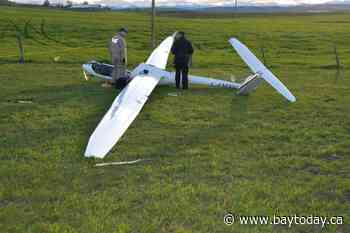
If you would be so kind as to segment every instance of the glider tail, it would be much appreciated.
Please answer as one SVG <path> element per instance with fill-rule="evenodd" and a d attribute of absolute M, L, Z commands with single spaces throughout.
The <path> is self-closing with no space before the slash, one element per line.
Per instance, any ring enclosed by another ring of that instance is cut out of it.
<path fill-rule="evenodd" d="M 238 89 L 237 95 L 247 95 L 253 91 L 262 83 L 263 79 L 262 80 L 259 76 L 259 74 L 255 74 L 248 76 L 240 85 Z"/>
<path fill-rule="evenodd" d="M 229 41 L 230 43 L 239 55 L 252 71 L 254 75 L 248 77 L 241 85 L 239 89 L 239 94 L 247 94 L 257 88 L 260 83 L 262 79 L 271 85 L 274 89 L 291 102 L 295 102 L 297 100 L 292 93 L 288 89 L 271 71 L 267 69 L 255 55 L 243 44 L 235 38 L 231 38 Z"/>

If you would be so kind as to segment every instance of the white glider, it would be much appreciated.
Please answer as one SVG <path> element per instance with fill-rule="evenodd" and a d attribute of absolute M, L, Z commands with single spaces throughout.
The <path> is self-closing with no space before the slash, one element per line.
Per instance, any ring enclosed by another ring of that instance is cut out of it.
<path fill-rule="evenodd" d="M 139 64 L 130 74 L 132 80 L 118 95 L 110 108 L 96 128 L 89 140 L 85 153 L 85 157 L 91 157 L 104 158 L 122 136 L 130 125 L 138 115 L 154 88 L 158 85 L 175 84 L 175 74 L 165 70 L 168 58 L 174 39 L 174 35 L 166 38 L 152 53 L 145 63 Z M 211 86 L 237 89 L 239 95 L 245 95 L 255 90 L 263 79 L 267 82 L 289 101 L 293 102 L 297 100 L 290 91 L 283 85 L 281 81 L 268 70 L 254 55 L 249 49 L 235 38 L 231 38 L 229 41 L 233 47 L 254 73 L 248 77 L 243 83 L 238 83 L 210 78 L 190 75 L 189 82 L 193 84 L 202 84 Z M 106 80 L 111 80 L 111 75 L 113 67 L 112 65 L 100 63 L 93 61 L 83 65 L 84 74 L 88 74 Z"/>

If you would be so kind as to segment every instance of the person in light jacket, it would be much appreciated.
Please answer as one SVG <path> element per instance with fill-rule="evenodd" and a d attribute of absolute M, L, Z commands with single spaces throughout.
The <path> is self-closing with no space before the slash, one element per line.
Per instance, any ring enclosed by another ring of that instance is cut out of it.
<path fill-rule="evenodd" d="M 127 46 L 126 41 L 125 39 L 128 33 L 127 29 L 123 27 L 118 32 L 110 41 L 109 44 L 109 51 L 112 59 L 112 63 L 114 67 L 113 69 L 112 76 L 112 84 L 115 85 L 117 84 L 119 79 L 124 78 L 126 77 L 127 57 Z M 105 84 L 105 86 L 110 86 L 110 84 Z"/>

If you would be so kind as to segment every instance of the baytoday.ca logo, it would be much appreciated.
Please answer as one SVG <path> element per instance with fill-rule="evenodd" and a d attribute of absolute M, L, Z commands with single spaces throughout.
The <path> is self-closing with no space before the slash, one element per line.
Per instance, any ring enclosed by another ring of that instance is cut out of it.
<path fill-rule="evenodd" d="M 327 216 L 316 216 L 312 215 L 306 216 L 300 216 L 296 215 L 292 216 L 279 216 L 273 215 L 273 219 L 271 224 L 276 225 L 280 224 L 283 225 L 288 225 L 289 228 L 293 225 L 320 225 L 323 227 L 322 228 L 329 224 L 334 225 L 342 225 L 343 223 L 343 217 L 341 216 L 325 217 Z"/>
<path fill-rule="evenodd" d="M 330 217 L 313 215 L 304 216 L 302 215 L 280 216 L 276 215 L 270 216 L 246 216 L 236 215 L 229 213 L 224 216 L 224 222 L 227 226 L 236 223 L 243 225 L 286 225 L 291 228 L 294 225 L 320 225 L 323 229 L 327 225 L 342 225 L 344 220 L 343 216 L 334 216 Z"/>

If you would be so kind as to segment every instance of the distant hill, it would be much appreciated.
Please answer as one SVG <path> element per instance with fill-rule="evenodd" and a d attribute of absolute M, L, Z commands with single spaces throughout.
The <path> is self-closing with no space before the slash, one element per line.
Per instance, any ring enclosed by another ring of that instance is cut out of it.
<path fill-rule="evenodd" d="M 220 7 L 202 5 L 194 4 L 189 4 L 170 6 L 161 6 L 157 7 L 157 11 L 166 11 L 170 12 L 179 11 L 188 11 L 221 13 L 228 13 L 232 12 L 245 13 L 268 13 L 289 12 L 293 13 L 298 12 L 313 13 L 323 12 L 346 11 L 350 11 L 350 4 L 344 3 L 329 3 L 327 4 L 318 4 L 314 5 L 308 4 L 304 4 L 293 6 L 266 5 L 263 6 L 255 5 L 240 6 L 236 8 L 233 6 L 225 5 L 227 6 L 218 6 Z M 112 5 L 111 8 L 113 10 L 146 10 L 150 7 L 138 7 L 135 5 L 120 4 L 122 5 Z"/>
<path fill-rule="evenodd" d="M 216 13 L 225 12 L 247 12 L 258 13 L 289 12 L 323 12 L 342 11 L 346 11 L 350 10 L 350 3 L 346 3 L 338 0 L 334 0 L 323 4 L 302 4 L 290 6 L 291 5 L 280 5 L 276 3 L 272 2 L 264 5 L 251 2 L 249 4 L 245 3 L 245 5 L 238 5 L 238 9 L 234 7 L 234 2 L 227 3 L 220 6 L 216 6 L 205 4 L 194 3 L 186 2 L 166 3 L 162 2 L 161 5 L 156 6 L 158 11 L 180 11 L 213 12 L 218 12 Z M 105 4 L 113 10 L 146 10 L 150 8 L 150 4 L 143 1 L 138 1 L 132 2 L 120 0 L 117 4 L 112 0 L 101 0 L 100 2 Z"/>
<path fill-rule="evenodd" d="M 260 13 L 289 12 L 325 12 L 342 11 L 346 11 L 350 10 L 350 4 L 321 4 L 319 5 L 309 5 L 287 6 L 243 6 L 236 8 L 238 9 L 231 7 L 210 7 L 206 8 L 196 9 L 196 11 L 217 12 L 243 12 L 241 13 L 248 12 L 252 12 L 252 13 L 256 12 Z"/>

